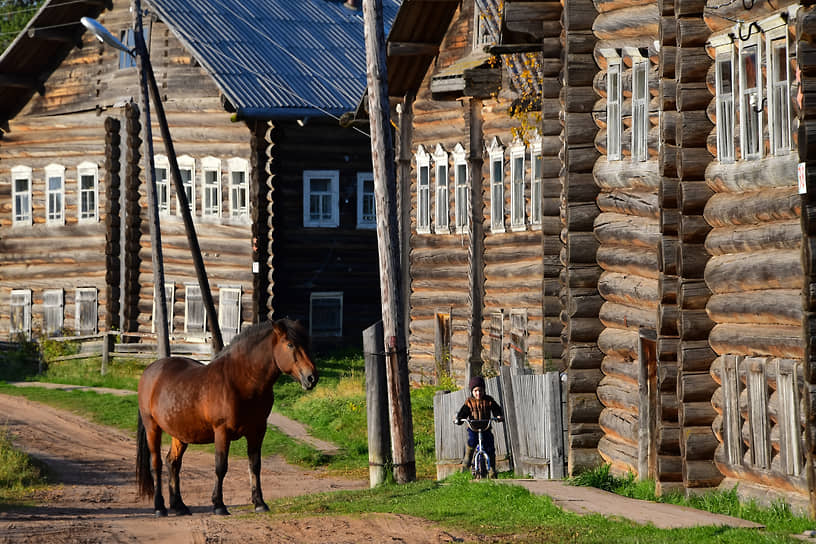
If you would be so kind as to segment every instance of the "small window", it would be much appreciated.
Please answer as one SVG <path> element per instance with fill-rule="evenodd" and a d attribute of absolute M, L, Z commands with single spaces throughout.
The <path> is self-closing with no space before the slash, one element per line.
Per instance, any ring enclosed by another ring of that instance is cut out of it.
<path fill-rule="evenodd" d="M 525 230 L 525 225 L 526 198 L 525 193 L 525 154 L 526 150 L 523 142 L 515 142 L 510 151 L 511 181 L 511 228 L 514 230 Z"/>
<path fill-rule="evenodd" d="M 75 319 L 76 333 L 79 335 L 93 335 L 97 333 L 98 314 L 97 313 L 97 288 L 77 288 L 75 295 L 75 304 L 76 308 Z"/>
<path fill-rule="evenodd" d="M 761 158 L 762 152 L 762 104 L 759 32 L 756 39 L 750 42 L 740 42 L 740 136 L 741 154 L 743 159 L 754 160 Z"/>
<path fill-rule="evenodd" d="M 44 290 L 43 297 L 43 332 L 47 337 L 60 336 L 62 332 L 64 321 L 64 294 L 62 289 Z"/>
<path fill-rule="evenodd" d="M 530 159 L 531 163 L 530 216 L 530 223 L 534 226 L 540 226 L 542 222 L 543 180 L 543 163 L 542 140 L 540 135 L 536 134 L 536 136 L 531 143 Z"/>
<path fill-rule="evenodd" d="M 373 173 L 369 172 L 362 172 L 357 174 L 357 229 L 372 229 L 376 228 L 375 197 Z"/>
<path fill-rule="evenodd" d="M 163 155 L 156 155 L 154 158 L 154 168 L 156 183 L 156 195 L 157 205 L 160 213 L 165 214 L 170 214 L 169 183 L 169 161 L 167 157 Z"/>
<path fill-rule="evenodd" d="M 734 120 L 734 101 L 733 90 L 734 86 L 733 61 L 733 47 L 729 38 L 727 43 L 717 48 L 715 60 L 716 109 L 717 129 L 717 148 L 718 160 L 722 163 L 733 163 L 735 159 Z"/>
<path fill-rule="evenodd" d="M 610 53 L 607 60 L 607 157 L 609 161 L 616 161 L 622 159 L 622 122 L 621 103 L 622 99 L 621 74 L 621 58 L 616 54 Z"/>
<path fill-rule="evenodd" d="M 417 204 L 416 219 L 417 225 L 416 229 L 418 233 L 430 233 L 430 157 L 425 151 L 424 147 L 420 145 L 416 153 L 417 173 Z"/>
<path fill-rule="evenodd" d="M 165 280 L 164 288 L 165 292 L 167 327 L 168 334 L 172 335 L 173 331 L 175 286 L 172 282 L 168 282 Z M 151 324 L 153 333 L 156 333 L 157 311 L 158 304 L 154 295 L 154 298 L 152 308 L 152 319 Z"/>
<path fill-rule="evenodd" d="M 221 287 L 219 290 L 219 322 L 224 344 L 229 344 L 234 337 L 240 332 L 241 324 L 241 288 L 229 288 Z"/>
<path fill-rule="evenodd" d="M 493 35 L 497 35 L 496 22 L 489 11 L 483 10 L 479 2 L 474 2 L 473 45 L 473 50 L 482 53 L 484 46 L 494 44 L 496 40 Z"/>
<path fill-rule="evenodd" d="M 448 155 L 441 145 L 437 145 L 434 155 L 435 177 L 435 233 L 450 233 L 449 218 L 449 205 L 448 168 L 449 164 L 448 159 Z"/>
<path fill-rule="evenodd" d="M 65 221 L 65 193 L 64 189 L 65 175 L 65 167 L 57 164 L 52 164 L 45 167 L 46 189 L 46 223 L 52 225 L 64 225 Z"/>
<path fill-rule="evenodd" d="M 491 228 L 492 232 L 497 233 L 505 232 L 504 221 L 505 206 L 504 197 L 504 149 L 496 137 L 488 150 L 490 175 Z"/>
<path fill-rule="evenodd" d="M 469 189 L 468 180 L 468 170 L 465 151 L 461 144 L 457 144 L 452 152 L 453 157 L 455 196 L 455 227 L 457 233 L 466 233 L 469 219 L 468 208 Z"/>
<path fill-rule="evenodd" d="M 769 102 L 768 107 L 771 151 L 775 155 L 783 155 L 789 153 L 791 149 L 791 122 L 790 99 L 790 66 L 788 48 L 787 26 L 780 26 L 766 33 L 768 63 L 768 94 Z"/>
<path fill-rule="evenodd" d="M 20 337 L 27 339 L 31 339 L 31 291 L 26 289 L 12 290 L 11 295 L 10 328 L 10 336 L 11 340 L 15 340 Z"/>
<path fill-rule="evenodd" d="M 339 172 L 335 170 L 327 170 L 325 171 L 303 171 L 303 189 L 304 227 L 339 227 Z"/>
<path fill-rule="evenodd" d="M 135 36 L 132 28 L 128 28 L 120 32 L 120 40 L 129 50 L 133 50 L 135 46 Z M 118 64 L 119 70 L 136 66 L 136 60 L 134 56 L 124 51 L 120 51 Z M 146 43 L 149 43 L 149 27 L 143 25 L 143 30 L 142 32 Z"/>
<path fill-rule="evenodd" d="M 342 336 L 343 317 L 343 296 L 342 292 L 324 292 L 310 294 L 310 312 L 309 316 L 310 328 L 310 335 L 317 336 Z"/>
<path fill-rule="evenodd" d="M 632 148 L 631 155 L 633 161 L 646 161 L 648 157 L 648 130 L 649 126 L 648 109 L 649 98 L 648 81 L 648 71 L 649 63 L 648 59 L 636 58 L 633 60 L 632 120 Z"/>
<path fill-rule="evenodd" d="M 249 218 L 249 163 L 245 159 L 233 158 L 228 161 L 228 166 L 230 178 L 230 213 L 233 218 Z"/>
<path fill-rule="evenodd" d="M 79 222 L 92 222 L 98 220 L 98 168 L 96 164 L 88 162 L 83 162 L 78 167 L 79 203 Z"/>
<path fill-rule="evenodd" d="M 205 217 L 218 218 L 221 216 L 221 161 L 213 157 L 205 157 L 202 161 L 203 182 L 202 191 L 202 215 Z"/>
<path fill-rule="evenodd" d="M 190 336 L 195 337 L 203 337 L 206 332 L 206 314 L 204 306 L 202 294 L 199 285 L 185 285 L 185 319 L 184 332 Z"/>
<path fill-rule="evenodd" d="M 184 188 L 185 194 L 191 214 L 195 217 L 195 160 L 190 156 L 186 155 L 178 158 L 178 162 L 182 184 Z M 181 216 L 181 207 L 177 199 L 177 214 Z"/>
<path fill-rule="evenodd" d="M 12 187 L 13 217 L 13 225 L 31 225 L 32 221 L 32 168 L 25 166 L 17 166 L 11 169 L 13 182 Z"/>

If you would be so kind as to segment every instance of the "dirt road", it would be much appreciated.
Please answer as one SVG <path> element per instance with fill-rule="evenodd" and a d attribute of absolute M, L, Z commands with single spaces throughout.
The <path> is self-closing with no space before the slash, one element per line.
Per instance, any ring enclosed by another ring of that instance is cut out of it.
<path fill-rule="evenodd" d="M 385 543 L 405 542 L 418 543 L 458 542 L 472 540 L 468 535 L 449 533 L 424 520 L 406 516 L 373 514 L 356 517 L 317 517 L 266 516 L 251 513 L 248 467 L 245 459 L 231 458 L 229 471 L 224 483 L 224 499 L 233 516 L 212 516 L 210 498 L 214 481 L 213 454 L 191 451 L 185 454 L 181 483 L 184 499 L 194 514 L 190 516 L 157 519 L 152 516 L 152 501 L 137 501 L 134 472 L 136 445 L 134 439 L 126 434 L 93 424 L 80 417 L 17 397 L 0 395 L 0 427 L 9 432 L 17 446 L 47 464 L 59 484 L 39 496 L 37 506 L 0 512 L 0 543 L 121 543 L 170 542 L 174 544 L 201 543 Z M 282 458 L 273 457 L 262 460 L 262 484 L 266 499 L 337 490 L 366 488 L 368 482 L 344 480 L 289 465 Z"/>

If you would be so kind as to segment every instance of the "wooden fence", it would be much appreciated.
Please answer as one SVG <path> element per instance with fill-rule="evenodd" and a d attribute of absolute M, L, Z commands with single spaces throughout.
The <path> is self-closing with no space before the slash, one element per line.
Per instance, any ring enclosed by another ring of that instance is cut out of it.
<path fill-rule="evenodd" d="M 564 434 L 564 402 L 559 372 L 549 372 L 542 375 L 515 373 L 508 367 L 503 367 L 501 375 L 486 380 L 487 393 L 495 398 L 502 406 L 505 416 L 505 423 L 494 423 L 493 431 L 495 439 L 497 464 L 500 471 L 512 470 L 519 475 L 559 479 L 565 475 Z M 437 466 L 437 478 L 441 479 L 460 469 L 466 441 L 466 431 L 452 422 L 469 393 L 465 389 L 455 392 L 438 392 L 434 399 L 435 439 Z"/>

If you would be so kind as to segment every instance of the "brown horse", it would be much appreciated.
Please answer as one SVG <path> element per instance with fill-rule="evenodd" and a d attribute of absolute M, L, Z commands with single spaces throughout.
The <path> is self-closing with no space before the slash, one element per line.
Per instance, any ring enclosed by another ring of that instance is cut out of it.
<path fill-rule="evenodd" d="M 189 443 L 215 443 L 215 461 L 216 481 L 212 496 L 214 513 L 224 515 L 230 514 L 223 502 L 222 485 L 228 466 L 229 442 L 246 436 L 251 478 L 251 496 L 256 512 L 269 511 L 263 499 L 260 478 L 260 451 L 273 401 L 273 385 L 282 373 L 290 374 L 306 391 L 314 387 L 319 376 L 308 352 L 308 336 L 301 324 L 285 319 L 251 326 L 240 334 L 207 365 L 180 356 L 158 359 L 145 369 L 138 387 L 139 402 L 137 476 L 139 496 L 154 497 L 155 516 L 167 516 L 161 489 L 161 441 L 163 431 L 172 436 L 172 442 L 166 459 L 169 469 L 169 498 L 171 511 L 179 515 L 190 515 L 190 510 L 182 501 L 179 485 L 179 475 L 183 455 Z"/>

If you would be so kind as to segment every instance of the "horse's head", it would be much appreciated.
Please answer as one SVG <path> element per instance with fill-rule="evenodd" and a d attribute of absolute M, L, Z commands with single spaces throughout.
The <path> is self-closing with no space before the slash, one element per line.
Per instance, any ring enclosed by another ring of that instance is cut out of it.
<path fill-rule="evenodd" d="M 288 374 L 300 383 L 304 390 L 310 390 L 315 386 L 318 380 L 318 373 L 316 367 L 309 354 L 309 341 L 308 334 L 303 326 L 298 322 L 287 319 L 280 319 L 274 325 L 273 356 L 280 371 Z"/>

